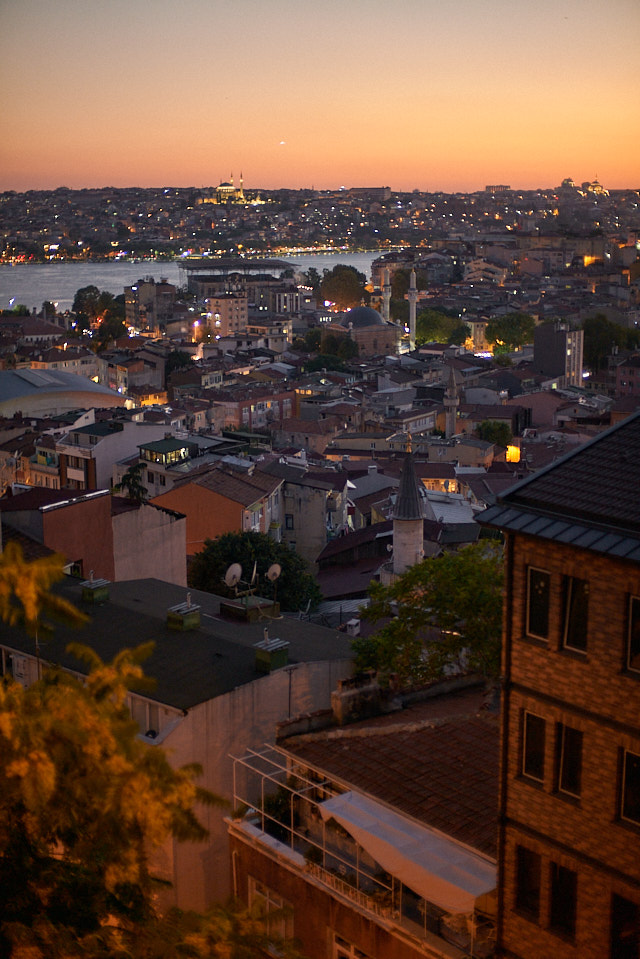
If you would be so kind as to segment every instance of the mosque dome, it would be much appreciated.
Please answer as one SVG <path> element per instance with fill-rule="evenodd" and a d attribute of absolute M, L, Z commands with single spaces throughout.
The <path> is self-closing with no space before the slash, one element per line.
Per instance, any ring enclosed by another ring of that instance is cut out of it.
<path fill-rule="evenodd" d="M 347 326 L 351 326 L 355 329 L 364 328 L 375 326 L 385 325 L 385 321 L 379 312 L 370 307 L 363 306 L 359 306 L 345 313 L 341 324 Z"/>

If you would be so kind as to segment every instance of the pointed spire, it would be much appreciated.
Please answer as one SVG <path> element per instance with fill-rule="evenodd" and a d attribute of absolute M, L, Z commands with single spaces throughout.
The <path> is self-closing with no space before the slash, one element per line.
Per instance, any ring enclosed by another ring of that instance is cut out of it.
<path fill-rule="evenodd" d="M 396 520 L 407 521 L 423 520 L 424 516 L 424 509 L 414 466 L 413 457 L 410 452 L 405 458 L 400 479 L 400 483 L 392 518 Z"/>

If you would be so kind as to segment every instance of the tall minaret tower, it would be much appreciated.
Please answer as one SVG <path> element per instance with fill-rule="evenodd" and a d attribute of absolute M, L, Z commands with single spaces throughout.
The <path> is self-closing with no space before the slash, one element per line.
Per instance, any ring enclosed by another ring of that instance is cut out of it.
<path fill-rule="evenodd" d="M 455 373 L 452 364 L 449 368 L 449 378 L 443 401 L 445 408 L 445 431 L 446 439 L 456 435 L 456 427 L 457 413 L 459 405 L 459 397 L 455 377 Z"/>
<path fill-rule="evenodd" d="M 383 287 L 383 306 L 382 315 L 385 322 L 390 322 L 390 310 L 391 290 L 390 273 L 388 268 L 385 268 L 384 272 Z"/>
<path fill-rule="evenodd" d="M 416 274 L 413 268 L 410 275 L 410 284 L 408 293 L 409 307 L 409 347 L 410 351 L 415 350 L 416 344 L 416 313 L 417 297 Z"/>
<path fill-rule="evenodd" d="M 393 575 L 400 575 L 423 558 L 424 526 L 425 510 L 420 492 L 419 485 L 415 472 L 412 453 L 406 455 L 400 479 L 400 483 L 392 516 L 393 522 Z"/>

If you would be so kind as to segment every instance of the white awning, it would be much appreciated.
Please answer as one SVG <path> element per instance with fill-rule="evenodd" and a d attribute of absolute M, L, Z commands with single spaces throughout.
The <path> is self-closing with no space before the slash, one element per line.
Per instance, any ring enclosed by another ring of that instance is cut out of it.
<path fill-rule="evenodd" d="M 409 820 L 361 794 L 350 791 L 319 804 L 319 810 L 324 820 L 335 819 L 385 870 L 398 879 L 420 896 L 450 913 L 467 913 L 472 912 L 476 898 L 495 889 L 497 880 L 495 864 L 488 859 L 438 832 Z"/>

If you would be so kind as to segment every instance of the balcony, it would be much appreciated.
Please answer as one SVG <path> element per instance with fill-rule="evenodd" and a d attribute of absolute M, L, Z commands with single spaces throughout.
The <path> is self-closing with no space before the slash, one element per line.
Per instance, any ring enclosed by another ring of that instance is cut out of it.
<path fill-rule="evenodd" d="M 245 813 L 237 815 L 230 829 L 263 850 L 266 855 L 278 854 L 300 870 L 301 880 L 323 887 L 326 891 L 394 931 L 400 939 L 409 940 L 424 956 L 452 959 L 486 959 L 494 955 L 495 935 L 493 912 L 494 870 L 482 857 L 365 796 L 297 765 L 284 751 L 272 746 L 234 760 L 235 806 Z"/>

